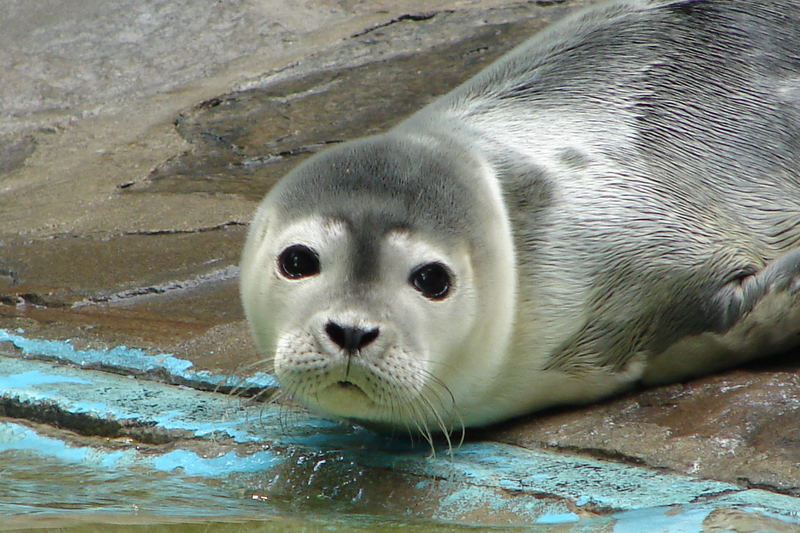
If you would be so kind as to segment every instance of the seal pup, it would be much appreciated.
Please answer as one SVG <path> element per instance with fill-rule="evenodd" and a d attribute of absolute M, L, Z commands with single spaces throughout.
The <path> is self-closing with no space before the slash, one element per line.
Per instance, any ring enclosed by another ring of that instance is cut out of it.
<path fill-rule="evenodd" d="M 688 378 L 800 345 L 800 2 L 781 0 L 630 0 L 602 4 L 569 17 L 533 37 L 460 86 L 385 133 L 333 147 L 308 159 L 283 178 L 262 201 L 248 234 L 241 265 L 241 298 L 256 342 L 284 389 L 314 410 L 363 424 L 431 431 L 486 424 L 557 404 L 590 402 L 639 384 L 660 383 Z"/>

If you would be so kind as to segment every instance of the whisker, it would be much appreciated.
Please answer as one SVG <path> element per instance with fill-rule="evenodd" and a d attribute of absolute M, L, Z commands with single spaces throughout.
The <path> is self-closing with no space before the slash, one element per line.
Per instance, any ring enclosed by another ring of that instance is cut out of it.
<path fill-rule="evenodd" d="M 266 387 L 257 392 L 250 397 L 251 400 L 268 404 L 273 403 L 285 396 L 286 392 L 285 390 L 279 387 Z"/>
<path fill-rule="evenodd" d="M 408 408 L 410 417 L 413 421 L 420 435 L 428 444 L 431 450 L 431 455 L 428 457 L 435 457 L 436 453 L 434 439 L 429 427 L 428 426 L 424 412 L 415 400 L 415 399 L 406 397 L 403 406 Z"/>
<path fill-rule="evenodd" d="M 419 370 L 423 377 L 430 381 L 432 384 L 436 385 L 446 392 L 450 399 L 451 409 L 455 409 L 456 405 L 456 401 L 454 396 L 452 392 L 445 382 L 436 376 L 426 369 Z M 431 389 L 430 385 L 426 383 L 425 387 Z"/>
<path fill-rule="evenodd" d="M 257 387 L 247 384 L 247 373 L 244 369 L 252 370 L 257 367 L 259 372 L 268 374 L 274 377 L 274 361 L 270 358 L 260 360 L 254 363 L 250 363 L 246 365 L 241 365 L 235 370 L 233 375 L 238 377 L 237 384 L 230 386 L 228 394 L 235 397 L 254 396 L 260 395 L 260 391 L 256 391 L 256 389 L 265 389 L 262 387 Z"/>
<path fill-rule="evenodd" d="M 421 370 L 421 373 L 428 379 L 422 394 L 424 395 L 428 393 L 432 395 L 443 410 L 449 413 L 449 416 L 457 418 L 460 429 L 460 436 L 456 447 L 460 447 L 464 442 L 466 431 L 463 419 L 458 411 L 456 401 L 452 392 L 446 384 L 442 380 L 426 370 Z M 440 426 L 448 443 L 449 451 L 452 458 L 452 447 L 451 436 L 454 432 L 453 425 L 447 426 L 440 421 Z M 446 405 L 441 396 L 434 387 L 445 393 L 449 399 L 449 406 Z M 427 401 L 431 401 L 429 397 Z"/>
<path fill-rule="evenodd" d="M 433 416 L 439 428 L 440 428 L 447 443 L 448 449 L 448 455 L 452 458 L 452 445 L 449 432 L 444 421 L 431 401 L 423 393 L 419 397 L 422 403 L 423 403 L 428 407 L 430 412 Z"/>
<path fill-rule="evenodd" d="M 411 445 L 415 446 L 415 438 L 419 431 L 419 427 L 415 420 L 414 423 L 417 426 L 416 431 L 409 422 L 409 417 L 405 416 L 406 412 L 406 408 L 402 405 L 398 406 L 393 395 L 390 405 L 390 418 L 394 420 L 402 420 Z"/>

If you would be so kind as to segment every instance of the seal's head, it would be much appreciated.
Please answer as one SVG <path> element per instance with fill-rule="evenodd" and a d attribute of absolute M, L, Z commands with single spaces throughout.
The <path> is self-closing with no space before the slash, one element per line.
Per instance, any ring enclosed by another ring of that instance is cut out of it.
<path fill-rule="evenodd" d="M 477 408 L 491 390 L 494 373 L 505 353 L 512 323 L 515 276 L 509 233 L 502 203 L 484 175 L 488 167 L 461 148 L 419 139 L 386 135 L 340 145 L 310 159 L 282 179 L 265 198 L 250 229 L 242 261 L 241 292 L 244 308 L 259 349 L 272 359 L 273 371 L 283 387 L 308 406 L 334 416 L 372 425 L 446 431 L 461 424 L 481 423 Z"/>

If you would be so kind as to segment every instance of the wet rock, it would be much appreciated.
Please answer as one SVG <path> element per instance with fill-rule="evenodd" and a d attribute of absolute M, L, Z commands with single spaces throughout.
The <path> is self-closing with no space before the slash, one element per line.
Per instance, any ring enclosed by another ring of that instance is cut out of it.
<path fill-rule="evenodd" d="M 499 21 L 468 29 L 464 14 L 447 11 L 402 16 L 351 36 L 353 40 L 310 61 L 317 68 L 297 67 L 292 75 L 281 73 L 277 82 L 265 83 L 264 87 L 223 95 L 202 103 L 177 117 L 177 132 L 192 145 L 192 149 L 159 165 L 140 183 L 125 184 L 125 193 L 149 192 L 237 194 L 253 200 L 259 200 L 279 178 L 307 157 L 330 145 L 385 131 L 438 96 L 447 92 L 533 33 L 562 11 L 543 13 L 527 10 L 507 9 L 491 17 Z M 406 49 L 410 31 L 401 22 L 415 22 L 415 32 L 422 32 L 430 42 L 429 47 L 411 52 Z M 384 44 L 401 41 L 397 49 L 386 49 Z M 373 39 L 382 39 L 383 49 L 371 43 Z M 361 57 L 369 49 L 370 55 Z"/>
<path fill-rule="evenodd" d="M 242 224 L 234 223 L 222 227 L 150 234 L 132 233 L 106 238 L 66 236 L 45 240 L 9 242 L 3 246 L 4 253 L 0 260 L 0 267 L 14 274 L 14 282 L 8 286 L 18 293 L 39 293 L 46 302 L 48 295 L 62 291 L 63 296 L 57 303 L 96 302 L 119 302 L 146 293 L 161 293 L 190 288 L 192 279 L 201 278 L 204 273 L 210 282 L 214 280 L 210 273 L 235 264 L 239 256 L 237 249 L 242 245 L 245 229 Z M 197 285 L 202 284 L 203 279 L 198 279 Z"/>
<path fill-rule="evenodd" d="M 760 487 L 770 487 L 785 493 L 800 495 L 800 375 L 795 353 L 781 360 L 754 365 L 702 378 L 683 384 L 676 384 L 642 391 L 596 405 L 533 416 L 505 426 L 490 434 L 495 438 L 520 445 L 552 447 L 615 458 L 701 477 Z"/>
<path fill-rule="evenodd" d="M 74 328 L 91 327 L 91 331 L 81 330 L 79 335 L 108 340 L 104 335 L 111 335 L 115 340 L 154 347 L 201 333 L 213 325 L 242 319 L 238 297 L 238 261 L 246 227 L 235 223 L 221 226 L 187 231 L 125 234 L 107 238 L 68 236 L 45 240 L 19 241 L 6 244 L 0 257 L 0 268 L 11 274 L 0 288 L 0 324 L 13 325 L 16 319 L 28 318 L 46 325 L 38 334 L 62 337 L 60 325 L 70 325 Z"/>
<path fill-rule="evenodd" d="M 0 179 L 4 173 L 10 172 L 24 164 L 25 160 L 32 154 L 35 149 L 36 145 L 35 139 L 31 136 L 26 136 L 20 139 L 0 138 Z"/>
<path fill-rule="evenodd" d="M 210 369 L 218 373 L 234 375 L 251 375 L 260 372 L 271 372 L 271 366 L 256 349 L 247 322 L 243 319 L 213 326 L 199 335 L 194 335 L 182 342 L 167 348 L 193 362 L 200 368 Z"/>
<path fill-rule="evenodd" d="M 235 0 L 205 4 L 188 1 L 156 0 L 136 1 L 124 0 L 113 5 L 95 1 L 78 4 L 66 1 L 55 1 L 33 10 L 24 0 L 4 2 L 4 15 L 0 23 L 3 45 L 0 49 L 0 63 L 5 74 L 0 105 L 7 117 L 0 125 L 0 131 L 16 123 L 33 124 L 61 115 L 82 117 L 84 109 L 90 115 L 107 113 L 129 98 L 142 98 L 179 89 L 224 68 L 231 62 L 269 46 L 274 53 L 289 47 L 298 34 L 338 21 L 349 13 L 343 9 L 306 0 L 294 1 L 291 9 L 282 9 L 282 2 L 268 0 L 256 3 Z"/>

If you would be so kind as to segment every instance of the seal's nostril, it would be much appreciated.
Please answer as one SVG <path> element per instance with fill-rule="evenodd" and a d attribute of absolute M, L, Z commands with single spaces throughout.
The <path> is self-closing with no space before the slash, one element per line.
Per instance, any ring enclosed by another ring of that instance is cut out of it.
<path fill-rule="evenodd" d="M 325 326 L 325 330 L 329 338 L 342 349 L 349 353 L 354 353 L 373 342 L 379 336 L 379 328 L 375 328 L 367 330 L 356 327 L 342 326 L 333 322 L 328 322 Z"/>
<path fill-rule="evenodd" d="M 345 337 L 345 333 L 344 328 L 333 322 L 328 322 L 325 327 L 325 330 L 330 339 L 335 343 L 342 348 L 344 348 L 346 342 Z"/>
<path fill-rule="evenodd" d="M 360 340 L 360 344 L 358 348 L 362 348 L 373 342 L 377 338 L 379 334 L 379 328 L 372 328 L 374 329 L 364 331 Z"/>

